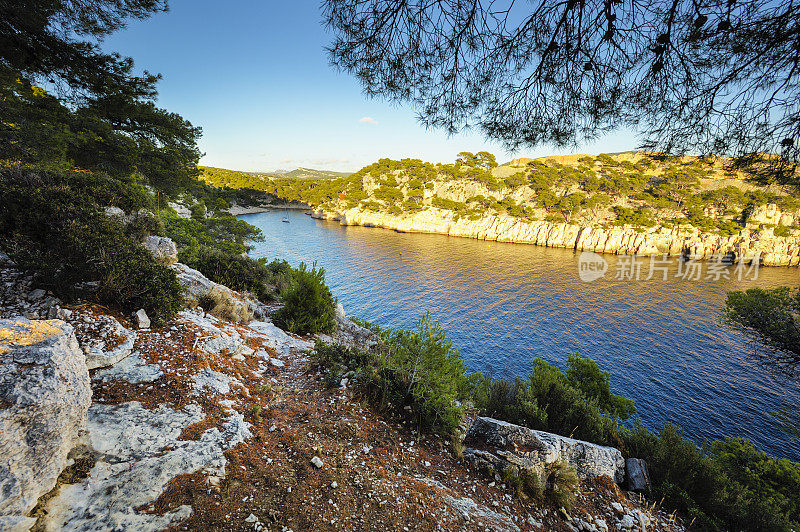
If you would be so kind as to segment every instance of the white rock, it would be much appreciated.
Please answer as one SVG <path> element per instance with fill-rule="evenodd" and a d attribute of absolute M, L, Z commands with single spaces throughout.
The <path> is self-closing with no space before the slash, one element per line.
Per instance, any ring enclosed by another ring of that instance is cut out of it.
<path fill-rule="evenodd" d="M 621 528 L 630 529 L 634 527 L 635 522 L 634 517 L 628 514 L 625 514 L 620 521 L 620 526 Z"/>
<path fill-rule="evenodd" d="M 146 382 L 153 382 L 163 375 L 162 369 L 157 364 L 148 364 L 141 358 L 141 354 L 137 351 L 113 366 L 109 368 L 101 370 L 94 374 L 93 378 L 100 381 L 123 380 L 136 384 Z"/>
<path fill-rule="evenodd" d="M 618 483 L 623 482 L 625 475 L 624 460 L 620 451 L 614 448 L 595 444 L 550 433 L 535 430 L 486 417 L 477 417 L 467 432 L 464 443 L 483 449 L 487 447 L 498 449 L 494 452 L 468 448 L 463 455 L 471 462 L 485 462 L 496 468 L 508 463 L 523 469 L 539 469 L 548 464 L 561 460 L 572 465 L 581 479 L 593 478 L 602 475 L 608 476 Z M 505 450 L 517 446 L 530 450 L 517 452 Z"/>
<path fill-rule="evenodd" d="M 37 520 L 33 518 L 22 516 L 6 516 L 0 515 L 0 531 L 5 532 L 27 532 L 35 525 Z"/>
<path fill-rule="evenodd" d="M 85 358 L 74 335 L 72 326 L 59 320 L 31 321 L 19 318 L 15 320 L 0 319 L 0 401 L 4 406 L 0 410 L 0 515 L 8 517 L 24 516 L 32 509 L 40 496 L 50 491 L 67 462 L 67 454 L 78 444 L 86 428 L 87 412 L 91 402 L 91 389 Z M 28 521 L 13 519 L 4 525 L 22 526 Z"/>
<path fill-rule="evenodd" d="M 323 467 L 323 463 L 321 459 L 317 456 L 315 456 L 311 459 L 311 463 L 317 468 L 321 468 Z"/>
<path fill-rule="evenodd" d="M 205 368 L 193 377 L 193 390 L 192 395 L 198 395 L 202 392 L 209 392 L 213 394 L 226 394 L 230 393 L 231 384 L 240 384 L 238 380 L 226 374 L 207 368 Z"/>
<path fill-rule="evenodd" d="M 282 355 L 286 355 L 290 354 L 292 350 L 305 351 L 309 351 L 313 349 L 314 343 L 304 340 L 297 339 L 291 336 L 270 322 L 264 321 L 254 321 L 249 324 L 250 329 L 258 333 L 264 339 L 267 346 L 277 351 Z"/>
<path fill-rule="evenodd" d="M 86 356 L 87 368 L 92 369 L 112 366 L 130 355 L 137 337 L 136 333 L 125 328 L 113 316 L 103 316 L 94 322 L 100 324 L 99 330 L 101 338 L 95 338 L 79 341 Z M 123 340 L 113 348 L 106 348 L 107 343 L 103 338 L 110 337 L 116 341 Z"/>
<path fill-rule="evenodd" d="M 139 329 L 149 329 L 151 324 L 149 317 L 144 309 L 138 309 L 135 314 L 134 319 Z"/>
<path fill-rule="evenodd" d="M 204 432 L 199 440 L 179 440 L 180 435 L 186 427 L 205 418 L 197 405 L 190 405 L 178 412 L 163 405 L 154 410 L 147 410 L 137 402 L 114 405 L 94 404 L 89 411 L 89 429 L 91 445 L 99 455 L 97 461 L 88 478 L 77 484 L 63 485 L 55 497 L 46 505 L 45 530 L 160 530 L 186 518 L 192 513 L 190 506 L 182 506 L 163 515 L 151 514 L 134 509 L 152 502 L 161 495 L 169 481 L 181 474 L 188 474 L 202 469 L 216 476 L 224 475 L 225 451 L 251 437 L 249 426 L 240 414 L 231 416 L 221 429 L 214 427 Z"/>
<path fill-rule="evenodd" d="M 155 236 L 148 236 L 143 243 L 144 247 L 157 259 L 167 264 L 174 264 L 177 260 L 177 247 L 174 241 L 167 237 Z"/>

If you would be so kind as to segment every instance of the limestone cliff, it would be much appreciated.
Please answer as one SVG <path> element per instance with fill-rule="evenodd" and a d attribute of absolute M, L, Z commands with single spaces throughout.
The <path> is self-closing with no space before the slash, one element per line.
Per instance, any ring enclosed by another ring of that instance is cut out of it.
<path fill-rule="evenodd" d="M 414 213 L 391 214 L 351 208 L 338 211 L 315 210 L 312 214 L 315 218 L 339 221 L 343 225 L 387 228 L 401 232 L 431 233 L 493 241 L 531 244 L 543 246 L 593 251 L 603 253 L 649 255 L 662 254 L 673 256 L 686 254 L 699 259 L 709 259 L 722 254 L 739 261 L 742 257 L 746 262 L 760 256 L 762 266 L 798 266 L 800 262 L 800 236 L 776 237 L 771 228 L 744 229 L 738 234 L 730 236 L 702 232 L 692 227 L 671 228 L 657 227 L 646 229 L 623 226 L 582 225 L 542 221 L 530 221 L 502 214 L 487 214 L 475 220 L 457 216 L 451 211 L 433 208 Z M 766 207 L 752 214 L 751 218 L 769 220 L 797 217 L 796 213 L 786 214 Z"/>

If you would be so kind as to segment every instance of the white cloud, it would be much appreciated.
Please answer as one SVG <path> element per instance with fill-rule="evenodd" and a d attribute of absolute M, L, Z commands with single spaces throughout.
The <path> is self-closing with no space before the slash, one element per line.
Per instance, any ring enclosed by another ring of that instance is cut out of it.
<path fill-rule="evenodd" d="M 293 161 L 291 158 L 285 158 L 280 160 L 280 163 L 283 164 L 289 163 Z"/>
<path fill-rule="evenodd" d="M 310 161 L 312 165 L 319 166 L 330 166 L 338 164 L 345 164 L 349 162 L 349 158 L 333 158 L 325 159 L 319 158 L 321 159 L 314 159 Z"/>
<path fill-rule="evenodd" d="M 358 122 L 365 123 L 366 123 L 374 125 L 378 125 L 378 121 L 371 117 L 367 116 L 360 118 Z"/>

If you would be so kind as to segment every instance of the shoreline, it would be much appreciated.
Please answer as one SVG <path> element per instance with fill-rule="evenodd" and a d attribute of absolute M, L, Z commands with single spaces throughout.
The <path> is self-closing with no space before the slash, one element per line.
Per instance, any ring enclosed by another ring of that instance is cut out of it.
<path fill-rule="evenodd" d="M 313 218 L 340 222 L 344 226 L 379 227 L 407 233 L 430 233 L 482 240 L 554 247 L 607 254 L 689 256 L 703 261 L 723 257 L 727 260 L 751 262 L 757 258 L 762 266 L 787 266 L 796 267 L 800 265 L 800 236 L 781 237 L 769 236 L 768 231 L 744 229 L 739 234 L 728 236 L 702 232 L 694 228 L 667 228 L 661 227 L 644 230 L 626 226 L 603 227 L 599 226 L 583 226 L 557 222 L 531 221 L 502 215 L 484 216 L 476 220 L 455 216 L 449 211 L 433 208 L 416 213 L 396 215 L 352 209 L 340 211 L 327 211 L 323 209 L 313 209 L 311 214 Z"/>
<path fill-rule="evenodd" d="M 309 206 L 304 204 L 288 204 L 284 205 L 272 204 L 264 204 L 257 206 L 253 206 L 245 207 L 234 204 L 228 210 L 232 215 L 236 216 L 250 214 L 255 214 L 269 212 L 279 210 L 291 210 L 310 211 L 313 209 Z"/>

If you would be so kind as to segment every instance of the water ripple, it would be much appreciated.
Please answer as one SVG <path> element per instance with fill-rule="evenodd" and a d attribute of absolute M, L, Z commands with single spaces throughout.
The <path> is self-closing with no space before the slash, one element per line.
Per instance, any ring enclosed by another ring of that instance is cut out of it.
<path fill-rule="evenodd" d="M 698 441 L 729 436 L 744 436 L 754 441 L 759 448 L 779 456 L 800 460 L 800 445 L 778 430 L 768 412 L 800 403 L 800 384 L 779 379 L 760 366 L 752 356 L 754 348 L 744 337 L 720 325 L 718 319 L 728 290 L 798 284 L 798 269 L 785 268 L 762 269 L 758 281 L 687 281 L 674 278 L 635 282 L 615 280 L 616 258 L 610 256 L 607 278 L 584 284 L 577 276 L 577 256 L 573 251 L 418 234 L 402 234 L 387 230 L 351 227 L 315 220 L 298 212 L 290 214 L 291 224 L 281 223 L 282 213 L 263 213 L 241 217 L 262 229 L 266 238 L 253 249 L 253 257 L 284 258 L 293 264 L 317 262 L 326 269 L 328 283 L 349 314 L 387 326 L 410 328 L 426 310 L 443 325 L 471 368 L 496 376 L 526 375 L 535 356 L 562 367 L 568 354 L 577 351 L 596 360 L 610 374 L 614 390 L 634 399 L 643 422 L 654 429 L 668 421 L 681 425 L 688 436 Z"/>

